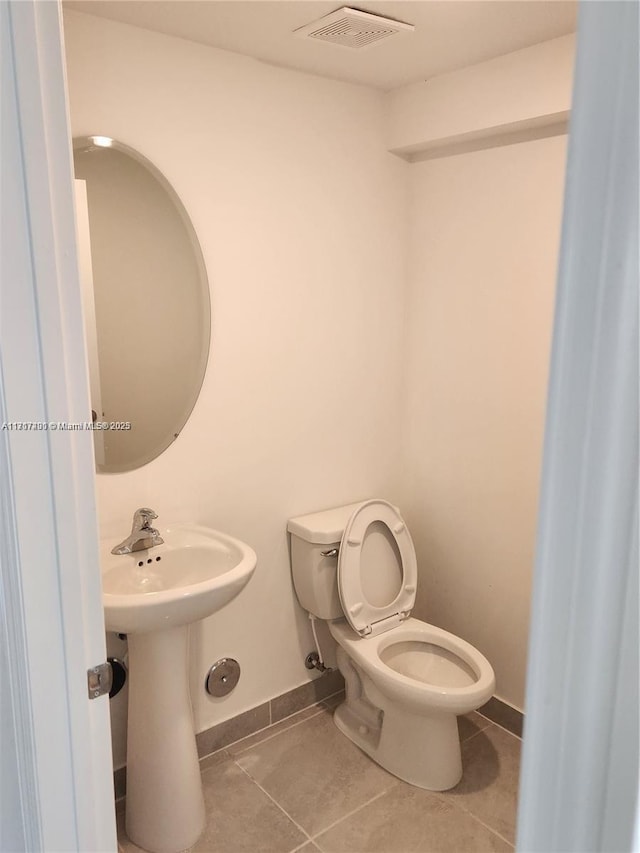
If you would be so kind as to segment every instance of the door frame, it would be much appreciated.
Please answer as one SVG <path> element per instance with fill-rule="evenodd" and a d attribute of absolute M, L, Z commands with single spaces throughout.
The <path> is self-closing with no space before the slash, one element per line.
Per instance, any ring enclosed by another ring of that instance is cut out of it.
<path fill-rule="evenodd" d="M 91 420 L 76 244 L 70 137 L 60 4 L 33 0 L 0 3 L 2 50 L 2 272 L 0 283 L 0 525 L 0 630 L 3 702 L 0 708 L 2 748 L 0 805 L 3 849 L 46 850 L 116 850 L 116 841 L 108 696 L 89 700 L 86 671 L 106 660 L 98 544 L 92 432 L 51 428 L 50 424 L 81 424 Z M 1 425 L 13 423 L 35 425 L 12 429 Z"/>
<path fill-rule="evenodd" d="M 638 848 L 639 639 L 638 634 L 638 140 L 638 2 L 581 2 L 579 7 L 576 63 L 548 402 L 532 609 L 517 847 L 522 851 L 627 851 Z"/>

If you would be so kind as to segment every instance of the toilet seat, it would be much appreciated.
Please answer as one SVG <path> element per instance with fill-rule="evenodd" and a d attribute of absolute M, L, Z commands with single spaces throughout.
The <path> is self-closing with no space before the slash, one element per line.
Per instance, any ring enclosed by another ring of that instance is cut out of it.
<path fill-rule="evenodd" d="M 337 582 L 342 609 L 353 630 L 362 637 L 373 637 L 397 627 L 408 618 L 414 605 L 417 585 L 417 562 L 414 546 L 406 524 L 396 509 L 386 501 L 370 500 L 360 505 L 353 513 L 344 530 L 339 552 Z M 361 561 L 363 546 L 369 527 L 376 522 L 384 524 L 395 541 L 400 557 L 400 565 L 381 566 L 379 571 L 388 571 L 395 575 L 399 567 L 401 574 L 400 590 L 394 599 L 383 605 L 372 604 L 364 591 Z"/>
<path fill-rule="evenodd" d="M 449 712 L 457 715 L 466 713 L 477 708 L 490 698 L 495 688 L 495 677 L 489 661 L 474 647 L 459 637 L 438 627 L 410 617 L 400 627 L 371 639 L 354 634 L 343 620 L 329 622 L 329 629 L 332 636 L 354 662 L 369 676 L 376 687 L 390 698 L 419 713 L 424 713 L 426 708 L 431 708 L 433 712 Z M 403 674 L 385 662 L 385 650 L 407 642 L 428 644 L 452 654 L 468 667 L 476 675 L 473 683 L 463 686 L 443 685 Z"/>

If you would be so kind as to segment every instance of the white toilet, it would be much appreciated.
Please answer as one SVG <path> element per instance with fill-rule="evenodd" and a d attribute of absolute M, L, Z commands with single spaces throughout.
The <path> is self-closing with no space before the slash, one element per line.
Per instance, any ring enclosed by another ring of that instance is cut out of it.
<path fill-rule="evenodd" d="M 337 661 L 346 683 L 346 699 L 333 714 L 337 727 L 376 762 L 401 779 L 427 790 L 446 790 L 456 785 L 463 774 L 456 717 L 478 708 L 492 696 L 495 685 L 494 671 L 487 659 L 470 644 L 452 634 L 411 617 L 417 586 L 417 556 L 407 527 L 397 509 L 384 500 L 371 500 L 290 519 L 287 527 L 291 535 L 292 574 L 299 602 L 310 614 L 329 623 L 329 629 L 338 644 Z"/>

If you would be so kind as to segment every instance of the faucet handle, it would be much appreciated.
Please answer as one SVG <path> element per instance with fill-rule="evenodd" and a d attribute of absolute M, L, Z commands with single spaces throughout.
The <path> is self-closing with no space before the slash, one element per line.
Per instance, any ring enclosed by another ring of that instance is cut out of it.
<path fill-rule="evenodd" d="M 150 508 L 143 507 L 136 510 L 134 514 L 133 521 L 132 530 L 138 530 L 146 528 L 150 526 L 150 522 L 159 516 Z"/>

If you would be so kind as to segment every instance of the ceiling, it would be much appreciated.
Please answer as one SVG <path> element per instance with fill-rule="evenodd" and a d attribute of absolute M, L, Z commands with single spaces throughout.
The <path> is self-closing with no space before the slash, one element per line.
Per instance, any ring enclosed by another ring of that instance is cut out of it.
<path fill-rule="evenodd" d="M 352 3 L 353 7 L 415 25 L 415 33 L 390 38 L 364 50 L 352 50 L 331 44 L 295 37 L 292 31 L 342 7 L 342 3 L 319 0 L 125 0 L 64 0 L 65 7 L 254 57 L 268 63 L 386 90 L 425 79 L 575 31 L 577 3 L 573 0 L 376 0 Z"/>

